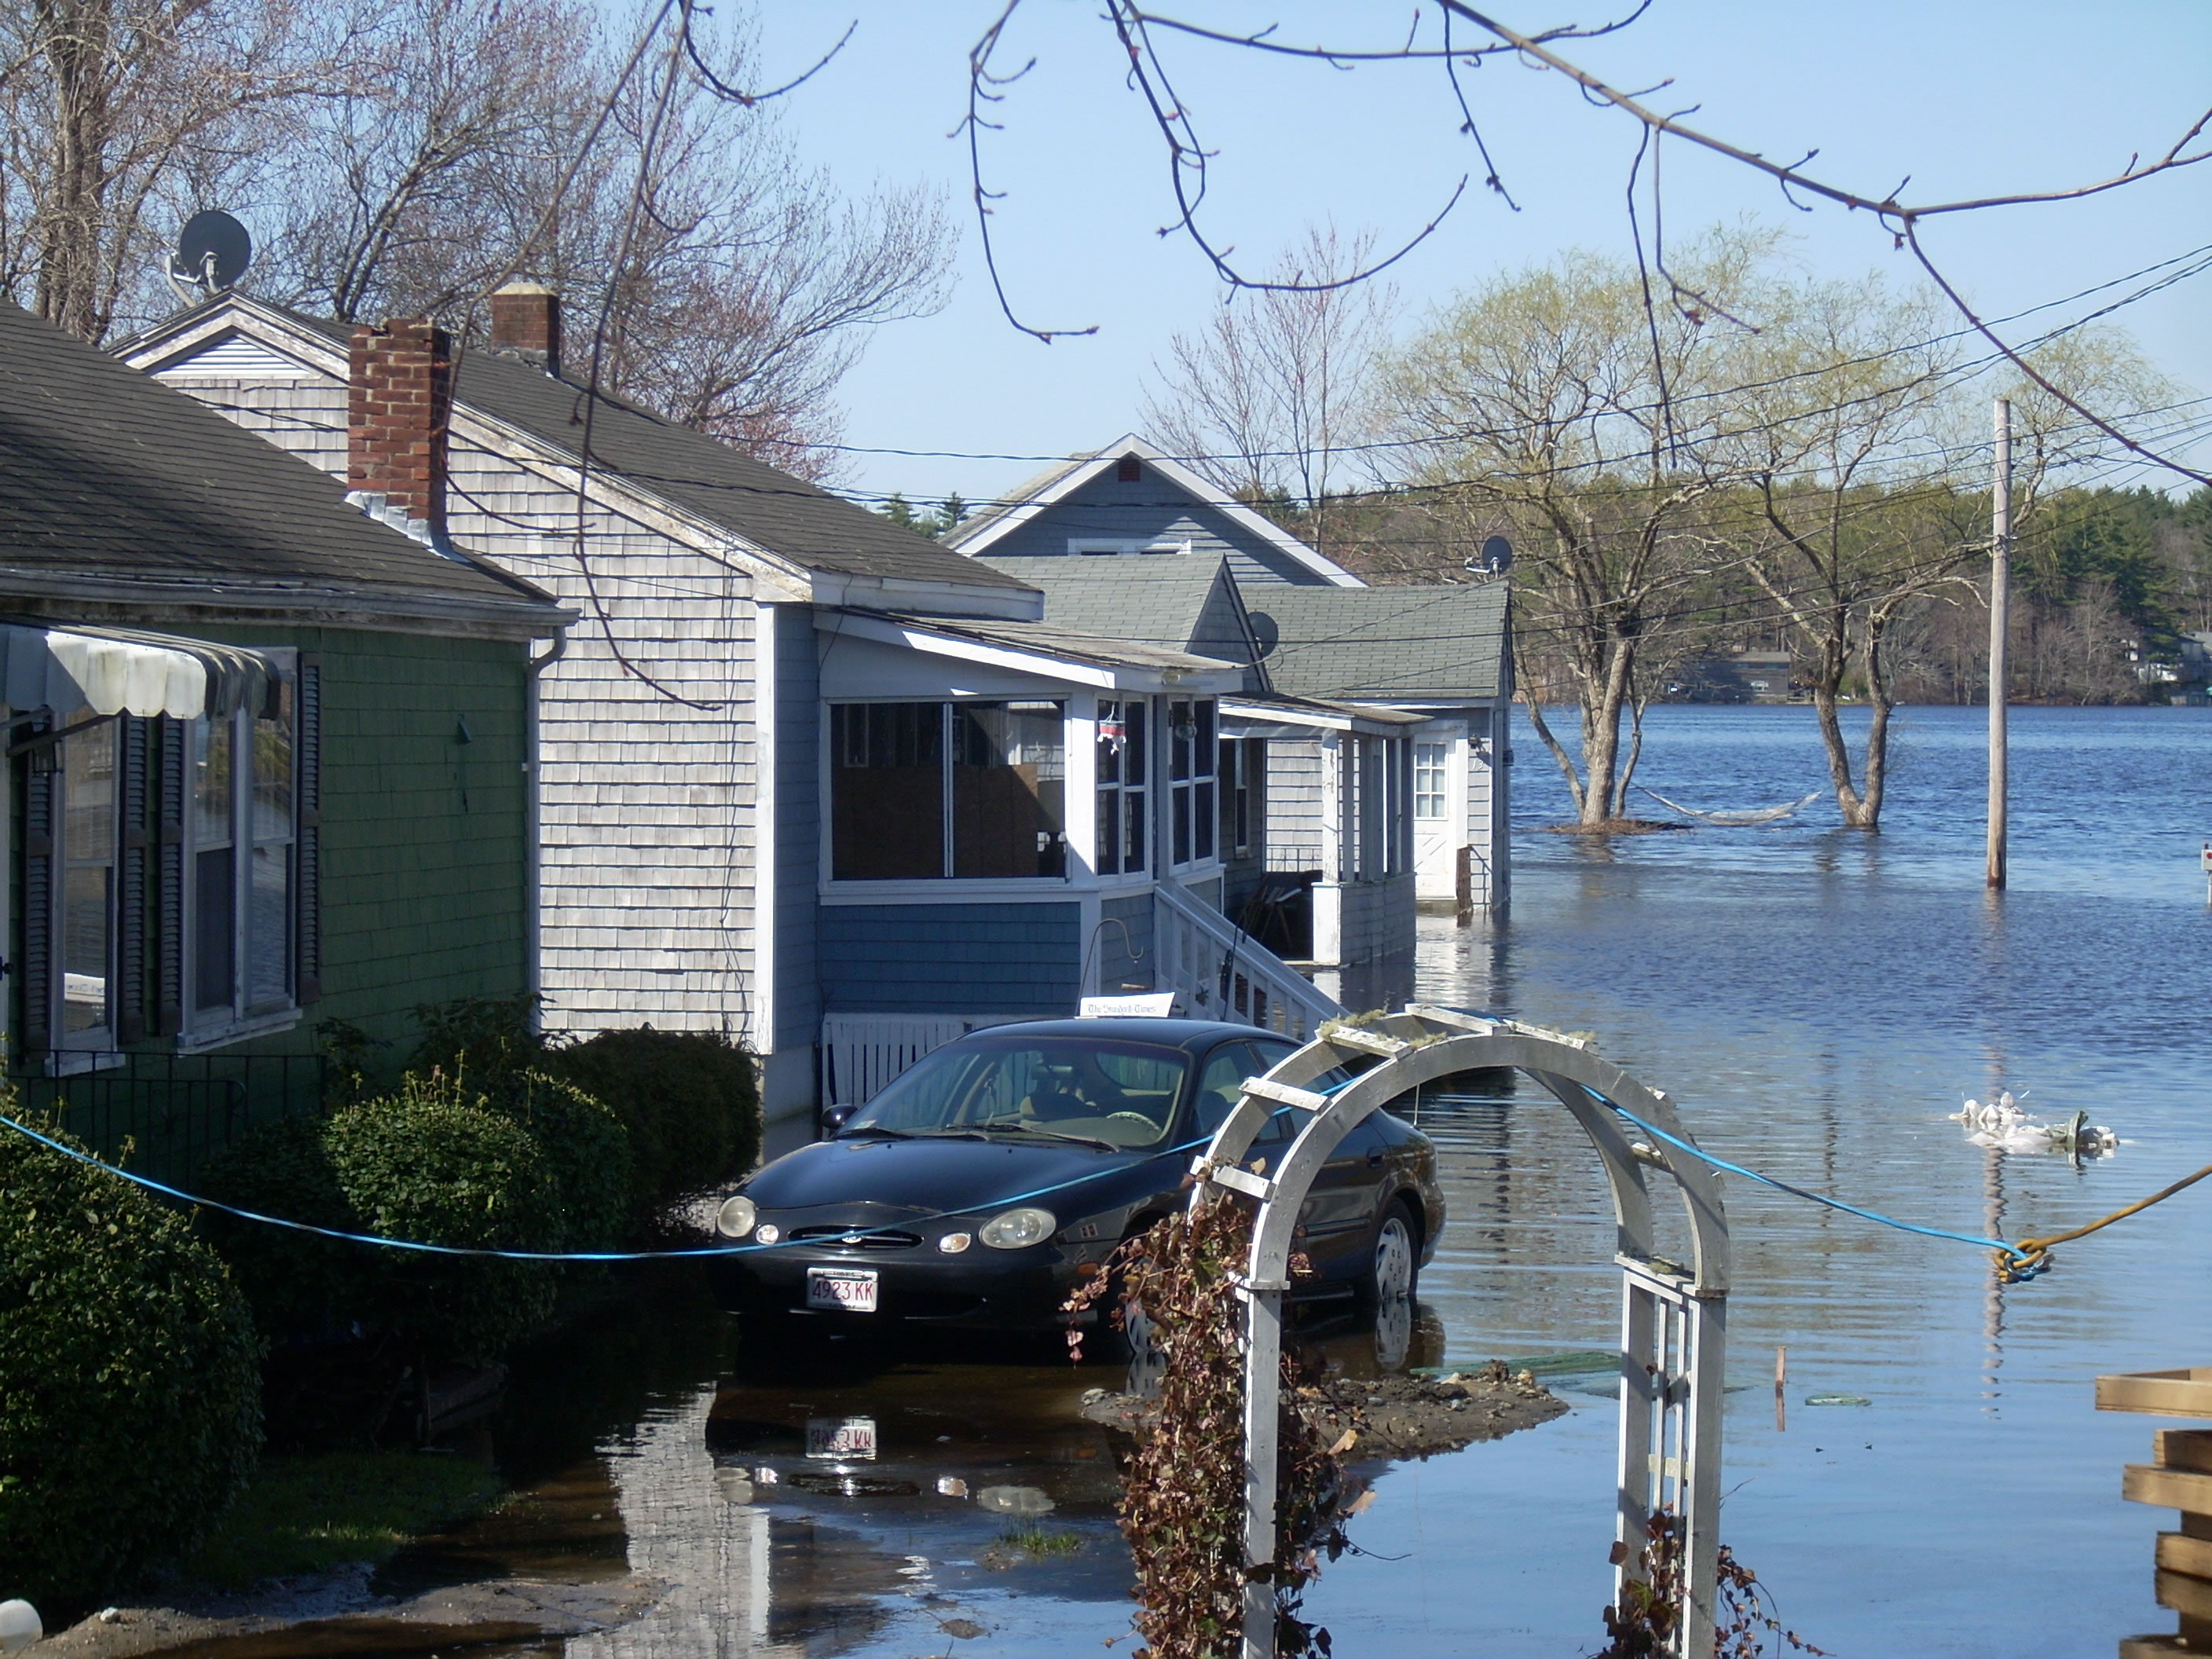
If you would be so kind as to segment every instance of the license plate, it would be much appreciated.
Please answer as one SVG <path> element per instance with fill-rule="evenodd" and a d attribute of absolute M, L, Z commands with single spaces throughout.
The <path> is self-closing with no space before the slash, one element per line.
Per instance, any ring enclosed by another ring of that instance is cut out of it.
<path fill-rule="evenodd" d="M 807 1304 L 810 1309 L 823 1309 L 854 1312 L 872 1313 L 877 1310 L 878 1275 L 875 1271 L 827 1267 L 809 1267 L 807 1276 Z"/>
<path fill-rule="evenodd" d="M 845 1461 L 874 1460 L 877 1455 L 876 1422 L 872 1417 L 810 1418 L 805 1425 L 807 1457 Z"/>

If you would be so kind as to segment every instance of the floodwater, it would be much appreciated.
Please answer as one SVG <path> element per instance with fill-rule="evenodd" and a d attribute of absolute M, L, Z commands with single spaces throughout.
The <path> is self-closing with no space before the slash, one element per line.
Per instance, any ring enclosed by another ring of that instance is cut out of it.
<path fill-rule="evenodd" d="M 1888 822 L 1878 838 L 1838 829 L 1827 803 L 1784 825 L 1590 842 L 1540 832 L 1566 814 L 1559 777 L 1531 733 L 1518 735 L 1516 902 L 1510 921 L 1462 929 L 1425 917 L 1418 976 L 1423 998 L 1593 1032 L 1605 1054 L 1675 1097 L 1692 1135 L 1717 1154 L 1916 1223 L 2014 1237 L 2076 1225 L 2212 1160 L 2204 992 L 2212 928 L 2197 854 L 2212 827 L 2212 715 L 2192 710 L 2014 710 L 2012 888 L 1982 890 L 1982 710 L 1910 709 L 1898 716 Z M 1092 1650 L 1127 1632 L 1127 1559 L 1113 1528 L 1114 1447 L 1074 1407 L 1113 1373 L 960 1342 L 893 1352 L 838 1346 L 804 1361 L 754 1352 L 680 1279 L 602 1315 L 602 1325 L 524 1364 L 491 1448 L 526 1496 L 511 1510 L 394 1564 L 392 1585 L 489 1571 L 650 1573 L 676 1588 L 640 1626 L 567 1644 L 572 1659 L 733 1659 L 740 1654 L 1004 1656 Z M 1794 1630 L 1838 1656 L 2085 1656 L 2174 1623 L 2151 1599 L 2152 1540 L 2170 1517 L 2120 1501 L 2121 1466 L 2147 1459 L 2153 1420 L 2093 1412 L 2096 1374 L 2212 1362 L 2212 1192 L 2201 1188 L 2060 1253 L 2055 1271 L 2026 1285 L 1994 1288 L 1984 1251 L 1880 1228 L 1729 1177 L 1723 1186 L 1735 1240 L 1722 1532 Z M 1382 1473 L 1353 1541 L 1306 1601 L 1346 1655 L 1568 1656 L 1603 1644 L 1615 1411 L 1598 1377 L 1564 1378 L 1571 1413 L 1536 1431 Z M 1563 1111 L 1527 1087 L 1509 1096 L 1425 1098 L 1421 1121 L 1440 1144 L 1452 1213 L 1413 1332 L 1339 1334 L 1331 1351 L 1355 1364 L 1459 1363 L 1605 1347 L 1617 1340 L 1619 1286 L 1601 1177 Z M 1809 709 L 1662 708 L 1650 717 L 1642 779 L 1676 800 L 1710 809 L 1760 806 L 1807 793 L 1826 775 Z M 2114 1155 L 2086 1162 L 1979 1149 L 1947 1115 L 2002 1087 L 2042 1118 L 2085 1110 L 2122 1138 Z M 1775 1350 L 1787 1346 L 1786 1427 L 1774 1408 Z"/>

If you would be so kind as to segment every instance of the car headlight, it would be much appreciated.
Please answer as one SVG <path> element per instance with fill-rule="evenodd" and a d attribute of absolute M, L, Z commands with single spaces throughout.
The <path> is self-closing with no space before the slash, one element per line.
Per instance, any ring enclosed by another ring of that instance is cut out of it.
<path fill-rule="evenodd" d="M 1056 1229 L 1056 1219 L 1050 1212 L 1032 1206 L 1010 1209 L 990 1220 L 979 1230 L 977 1237 L 984 1245 L 999 1249 L 1018 1249 L 1037 1244 L 1048 1239 Z"/>
<path fill-rule="evenodd" d="M 716 1212 L 714 1224 L 717 1232 L 729 1238 L 743 1238 L 753 1231 L 757 1216 L 757 1206 L 750 1198 L 738 1194 L 726 1200 Z"/>

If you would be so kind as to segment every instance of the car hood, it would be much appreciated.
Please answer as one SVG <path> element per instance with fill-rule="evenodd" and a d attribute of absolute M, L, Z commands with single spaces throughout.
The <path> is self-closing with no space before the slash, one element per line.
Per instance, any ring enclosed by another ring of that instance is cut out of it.
<path fill-rule="evenodd" d="M 1154 1161 L 1162 1171 L 1172 1171 L 1176 1158 L 1154 1152 L 1107 1153 L 1079 1145 L 1013 1141 L 1010 1139 L 891 1140 L 859 1137 L 806 1146 L 764 1167 L 742 1188 L 762 1210 L 781 1212 L 836 1205 L 872 1204 L 928 1212 L 988 1213 L 1032 1199 L 1065 1217 L 1112 1203 L 1113 1176 Z"/>

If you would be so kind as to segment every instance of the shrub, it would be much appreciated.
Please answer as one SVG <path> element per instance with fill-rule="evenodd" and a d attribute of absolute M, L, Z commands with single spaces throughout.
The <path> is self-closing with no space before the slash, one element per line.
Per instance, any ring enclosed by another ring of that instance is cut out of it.
<path fill-rule="evenodd" d="M 278 1124 L 243 1139 L 209 1171 L 208 1195 L 267 1214 L 376 1237 L 460 1247 L 544 1250 L 562 1249 L 566 1228 L 557 1176 L 528 1130 L 444 1073 L 403 1079 L 398 1091 L 320 1119 Z M 210 1224 L 240 1267 L 258 1317 L 273 1335 L 316 1334 L 356 1320 L 410 1361 L 488 1360 L 541 1322 L 552 1305 L 551 1264 L 441 1255 L 279 1233 L 262 1224 L 216 1216 Z"/>
<path fill-rule="evenodd" d="M 626 1234 L 634 1161 L 629 1134 L 623 1120 L 606 1104 L 565 1079 L 534 1069 L 510 1073 L 489 1082 L 481 1103 L 524 1128 L 533 1139 L 560 1194 L 562 1249 L 583 1251 L 606 1249 L 617 1246 Z"/>
<path fill-rule="evenodd" d="M 259 1447 L 258 1350 L 245 1301 L 216 1254 L 192 1237 L 188 1221 L 123 1180 L 7 1131 L 0 1143 L 0 1556 L 9 1582 L 0 1591 L 66 1606 L 107 1594 L 152 1561 L 190 1547 L 205 1522 L 221 1513 L 251 1472 Z"/>
<path fill-rule="evenodd" d="M 634 1216 L 646 1221 L 667 1204 L 750 1169 L 758 1155 L 762 1132 L 755 1062 L 746 1051 L 719 1034 L 662 1032 L 649 1027 L 604 1031 L 584 1042 L 548 1052 L 544 1064 L 612 1109 L 627 1127 L 632 1154 L 631 1198 Z"/>

